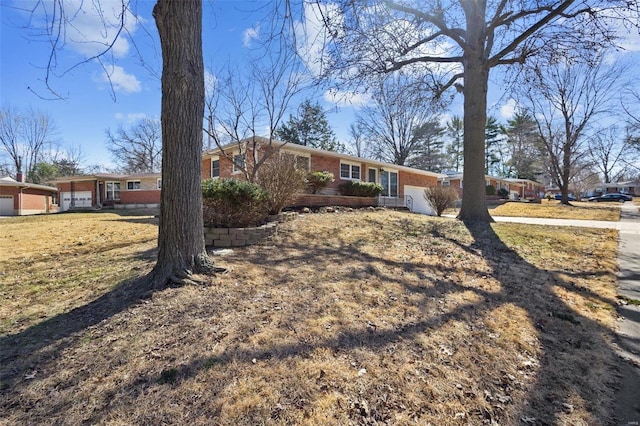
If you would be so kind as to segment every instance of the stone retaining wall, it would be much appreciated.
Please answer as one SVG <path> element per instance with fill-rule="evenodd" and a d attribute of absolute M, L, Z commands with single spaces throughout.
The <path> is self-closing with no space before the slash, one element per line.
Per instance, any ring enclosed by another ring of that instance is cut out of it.
<path fill-rule="evenodd" d="M 262 226 L 247 228 L 214 228 L 204 227 L 205 246 L 217 247 L 238 247 L 255 244 L 268 237 L 276 235 L 278 222 L 270 222 Z"/>
<path fill-rule="evenodd" d="M 239 247 L 256 244 L 261 241 L 276 234 L 278 223 L 288 222 L 297 219 L 298 212 L 282 212 L 281 214 L 269 216 L 269 223 L 259 227 L 235 228 L 222 228 L 204 227 L 205 246 L 217 247 Z"/>

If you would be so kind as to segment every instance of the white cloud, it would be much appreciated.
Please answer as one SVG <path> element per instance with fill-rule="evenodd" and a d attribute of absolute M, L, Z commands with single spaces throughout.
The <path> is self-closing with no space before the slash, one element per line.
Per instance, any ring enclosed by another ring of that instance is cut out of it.
<path fill-rule="evenodd" d="M 349 106 L 357 108 L 365 105 L 369 102 L 371 98 L 369 94 L 350 91 L 342 91 L 334 89 L 330 89 L 325 92 L 323 96 L 324 100 L 328 102 L 334 103 L 338 106 L 342 107 Z"/>
<path fill-rule="evenodd" d="M 255 40 L 259 37 L 260 31 L 260 24 L 258 23 L 255 27 L 249 28 L 246 29 L 243 34 L 243 43 L 244 47 L 250 47 L 253 40 Z"/>
<path fill-rule="evenodd" d="M 509 119 L 513 118 L 518 106 L 516 101 L 512 98 L 510 98 L 500 109 L 501 116 L 505 119 L 509 120 Z"/>
<path fill-rule="evenodd" d="M 114 91 L 118 92 L 131 93 L 139 92 L 142 90 L 140 81 L 132 74 L 128 74 L 122 67 L 114 65 L 106 66 L 103 73 L 97 80 L 104 83 L 110 84 Z"/>
<path fill-rule="evenodd" d="M 335 4 L 325 4 L 305 2 L 304 7 L 304 22 L 299 21 L 295 23 L 296 40 L 299 41 L 298 48 L 298 53 L 304 61 L 307 68 L 314 76 L 320 76 L 323 71 L 323 67 L 328 63 L 329 57 L 325 48 L 325 43 L 329 36 L 325 25 L 325 21 L 335 23 L 337 29 L 342 19 L 338 6 Z"/>
<path fill-rule="evenodd" d="M 134 123 L 139 121 L 148 117 L 149 116 L 145 113 L 132 113 L 124 114 L 119 112 L 114 115 L 115 119 L 119 121 L 124 121 L 128 123 Z"/>
<path fill-rule="evenodd" d="M 205 70 L 204 80 L 205 90 L 205 96 L 208 97 L 212 94 L 216 87 L 218 81 L 216 75 L 211 72 L 207 70 Z"/>
<path fill-rule="evenodd" d="M 63 30 L 64 44 L 72 49 L 88 58 L 98 55 L 109 49 L 115 57 L 124 57 L 129 53 L 130 45 L 125 35 L 130 35 L 136 32 L 139 19 L 128 8 L 123 10 L 123 0 L 103 0 L 99 1 L 73 0 L 64 1 L 62 12 L 56 2 L 49 0 L 38 2 L 34 9 L 35 14 L 39 19 L 43 30 L 51 25 L 51 16 L 54 16 L 54 3 L 55 5 L 55 15 L 62 16 L 64 26 Z M 124 30 L 120 31 L 123 26 Z"/>

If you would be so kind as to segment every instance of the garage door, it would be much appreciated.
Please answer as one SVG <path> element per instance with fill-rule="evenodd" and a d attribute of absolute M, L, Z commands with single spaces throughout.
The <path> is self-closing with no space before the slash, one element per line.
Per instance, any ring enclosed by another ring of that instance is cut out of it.
<path fill-rule="evenodd" d="M 9 195 L 0 195 L 0 216 L 13 216 L 14 214 L 14 207 L 13 196 Z"/>
<path fill-rule="evenodd" d="M 404 188 L 404 192 L 405 196 L 412 196 L 412 211 L 414 212 L 431 215 L 435 215 L 435 212 L 428 201 L 424 197 L 424 187 L 420 187 L 405 185 Z"/>
<path fill-rule="evenodd" d="M 61 211 L 65 211 L 70 209 L 70 208 L 88 208 L 92 207 L 92 200 L 91 191 L 78 191 L 73 193 L 69 192 L 63 192 L 61 195 Z M 73 207 L 72 206 L 72 200 L 73 202 Z"/>

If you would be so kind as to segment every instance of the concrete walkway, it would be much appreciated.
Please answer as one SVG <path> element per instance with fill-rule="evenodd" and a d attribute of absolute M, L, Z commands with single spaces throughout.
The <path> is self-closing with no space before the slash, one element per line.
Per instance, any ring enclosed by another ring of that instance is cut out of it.
<path fill-rule="evenodd" d="M 638 206 L 628 202 L 622 205 L 622 213 L 620 222 L 579 220 L 509 217 L 492 216 L 496 222 L 508 222 L 543 225 L 585 227 L 615 229 L 619 231 L 619 242 L 618 263 L 619 267 L 618 278 L 619 285 L 618 293 L 621 297 L 637 302 L 620 305 L 618 309 L 620 320 L 615 343 L 617 351 L 622 361 L 620 365 L 621 385 L 617 392 L 616 399 L 616 406 L 617 424 L 624 425 L 640 425 L 640 305 L 636 304 L 640 301 L 640 214 Z"/>
<path fill-rule="evenodd" d="M 618 310 L 621 320 L 617 336 L 618 351 L 621 357 L 628 362 L 623 363 L 621 367 L 622 383 L 618 392 L 617 407 L 617 412 L 622 425 L 640 425 L 640 305 L 631 303 L 626 305 L 621 305 Z M 622 208 L 621 225 L 619 236 L 619 254 L 618 258 L 619 268 L 618 276 L 619 282 L 618 295 L 633 301 L 640 302 L 640 213 L 637 207 L 630 203 L 625 203 Z"/>

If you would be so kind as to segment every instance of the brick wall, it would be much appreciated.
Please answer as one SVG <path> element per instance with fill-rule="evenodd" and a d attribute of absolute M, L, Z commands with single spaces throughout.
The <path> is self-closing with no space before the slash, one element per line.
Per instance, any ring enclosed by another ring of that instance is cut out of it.
<path fill-rule="evenodd" d="M 120 204 L 155 204 L 160 203 L 160 199 L 161 191 L 157 189 L 153 190 L 136 190 L 122 191 L 121 189 L 120 196 Z"/>
<path fill-rule="evenodd" d="M 218 159 L 220 166 L 220 177 L 225 178 L 236 177 L 233 173 L 232 161 L 221 154 Z M 201 175 L 203 179 L 207 179 L 211 178 L 211 167 L 212 157 L 202 159 L 202 170 Z M 243 175 L 239 175 L 238 178 L 239 178 Z"/>
<path fill-rule="evenodd" d="M 410 173 L 401 170 L 398 177 L 399 181 L 399 187 L 400 197 L 404 197 L 404 185 L 416 186 L 421 187 L 426 187 L 437 186 L 438 182 L 437 177 Z"/>
<path fill-rule="evenodd" d="M 361 207 L 376 206 L 378 201 L 373 197 L 357 197 L 333 195 L 311 194 L 298 194 L 288 203 L 288 207 L 310 207 L 333 206 L 341 206 L 357 208 Z"/>

